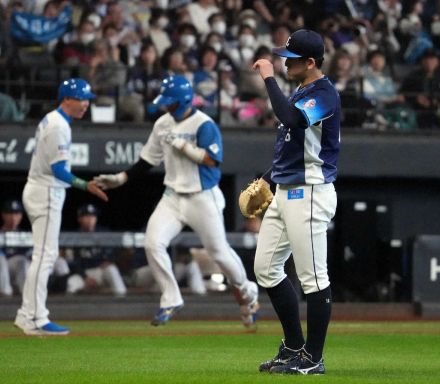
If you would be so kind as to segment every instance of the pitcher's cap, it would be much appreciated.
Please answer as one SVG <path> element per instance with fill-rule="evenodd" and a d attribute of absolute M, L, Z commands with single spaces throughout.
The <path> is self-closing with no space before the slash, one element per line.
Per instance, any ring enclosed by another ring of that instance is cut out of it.
<path fill-rule="evenodd" d="M 297 58 L 302 57 L 319 59 L 324 56 L 324 42 L 322 38 L 318 33 L 311 30 L 301 29 L 292 33 L 286 43 L 285 47 L 278 47 L 273 49 L 273 53 L 279 56 L 290 58 Z"/>

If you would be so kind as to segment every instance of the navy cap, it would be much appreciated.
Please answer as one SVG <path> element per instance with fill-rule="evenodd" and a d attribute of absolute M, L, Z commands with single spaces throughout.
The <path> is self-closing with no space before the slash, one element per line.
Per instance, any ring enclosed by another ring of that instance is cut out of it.
<path fill-rule="evenodd" d="M 15 199 L 5 201 L 2 205 L 2 209 L 1 207 L 2 212 L 7 213 L 23 213 L 23 207 L 20 201 Z"/>
<path fill-rule="evenodd" d="M 286 47 L 279 47 L 272 49 L 273 53 L 279 56 L 290 58 L 297 58 L 302 57 L 319 59 L 324 57 L 324 42 L 322 38 L 318 33 L 311 30 L 301 29 L 292 33 L 286 43 Z"/>
<path fill-rule="evenodd" d="M 92 215 L 96 216 L 98 215 L 98 211 L 96 207 L 92 204 L 87 204 L 83 205 L 78 208 L 77 215 L 79 217 L 87 215 Z"/>

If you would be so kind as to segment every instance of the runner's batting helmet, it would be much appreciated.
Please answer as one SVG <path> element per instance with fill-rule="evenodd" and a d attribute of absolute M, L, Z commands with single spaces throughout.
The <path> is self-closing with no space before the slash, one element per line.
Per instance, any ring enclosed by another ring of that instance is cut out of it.
<path fill-rule="evenodd" d="M 180 119 L 188 108 L 191 106 L 193 95 L 193 89 L 189 81 L 184 77 L 180 75 L 172 75 L 163 80 L 161 85 L 160 94 L 154 99 L 153 104 L 159 106 L 169 106 L 176 103 L 180 103 L 177 109 L 171 113 L 173 117 Z"/>

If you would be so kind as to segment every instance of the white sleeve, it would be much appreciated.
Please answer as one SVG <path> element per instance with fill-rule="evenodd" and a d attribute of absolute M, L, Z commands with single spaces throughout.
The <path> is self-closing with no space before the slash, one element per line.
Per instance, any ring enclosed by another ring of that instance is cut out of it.
<path fill-rule="evenodd" d="M 47 154 L 49 157 L 49 164 L 53 164 L 63 160 L 70 161 L 70 152 L 71 138 L 70 129 L 66 129 L 63 127 L 55 127 L 50 130 L 45 138 L 47 147 Z"/>
<path fill-rule="evenodd" d="M 161 143 L 161 138 L 159 134 L 158 135 L 159 130 L 156 124 L 155 125 L 149 137 L 147 142 L 142 149 L 140 153 L 140 158 L 146 161 L 154 166 L 158 166 L 162 163 L 163 159 L 163 149 Z"/>

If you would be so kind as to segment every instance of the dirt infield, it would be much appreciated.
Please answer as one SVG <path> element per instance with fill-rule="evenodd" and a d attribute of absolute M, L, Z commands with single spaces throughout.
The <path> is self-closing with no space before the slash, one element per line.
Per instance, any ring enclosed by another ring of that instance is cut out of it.
<path fill-rule="evenodd" d="M 227 321 L 221 323 L 217 321 L 202 321 L 175 320 L 172 325 L 153 327 L 146 321 L 88 321 L 68 322 L 73 331 L 66 337 L 164 337 L 177 336 L 238 335 L 250 334 L 269 335 L 280 335 L 281 330 L 277 321 L 263 321 L 259 327 L 249 329 L 243 328 L 239 322 Z M 356 322 L 340 321 L 333 321 L 329 328 L 329 334 L 370 334 L 375 335 L 390 334 L 438 335 L 440 331 L 440 324 L 436 321 L 418 321 L 371 322 L 363 321 Z M 25 335 L 6 322 L 0 322 L 0 339 L 22 337 L 36 337 Z M 107 329 L 115 323 L 115 330 Z M 50 338 L 53 336 L 36 336 L 40 338 Z M 76 322 L 78 330 L 74 330 Z M 108 328 L 103 330 L 99 330 L 96 328 Z"/>

